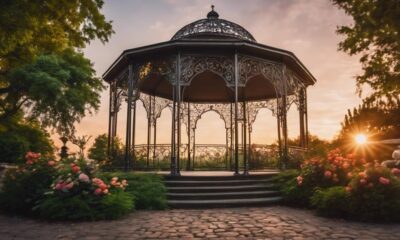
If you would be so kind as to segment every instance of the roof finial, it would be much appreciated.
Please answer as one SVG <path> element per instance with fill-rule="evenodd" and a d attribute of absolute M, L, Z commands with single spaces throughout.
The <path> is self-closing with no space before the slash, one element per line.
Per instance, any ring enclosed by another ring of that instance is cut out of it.
<path fill-rule="evenodd" d="M 211 5 L 211 11 L 207 14 L 207 18 L 211 19 L 215 19 L 219 17 L 219 14 L 215 11 L 214 10 L 215 6 L 213 5 Z"/>

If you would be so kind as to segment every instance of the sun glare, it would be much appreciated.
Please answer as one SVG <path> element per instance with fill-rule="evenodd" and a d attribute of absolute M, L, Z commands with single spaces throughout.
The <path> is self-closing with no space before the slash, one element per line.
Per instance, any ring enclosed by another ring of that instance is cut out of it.
<path fill-rule="evenodd" d="M 358 134 L 355 136 L 355 140 L 357 144 L 361 145 L 366 143 L 367 141 L 367 136 L 364 134 Z"/>

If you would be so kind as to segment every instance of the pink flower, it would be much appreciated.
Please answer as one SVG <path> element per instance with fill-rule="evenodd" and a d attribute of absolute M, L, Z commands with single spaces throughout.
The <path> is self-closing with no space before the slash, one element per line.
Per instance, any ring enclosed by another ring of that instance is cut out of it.
<path fill-rule="evenodd" d="M 347 175 L 348 178 L 352 178 L 353 176 L 354 175 L 350 172 L 348 172 Z"/>
<path fill-rule="evenodd" d="M 345 188 L 347 192 L 351 192 L 352 190 L 351 186 L 346 186 L 346 188 Z"/>
<path fill-rule="evenodd" d="M 108 189 L 104 189 L 103 192 L 104 194 L 108 194 L 109 190 L 108 192 Z"/>
<path fill-rule="evenodd" d="M 327 171 L 326 170 L 324 174 L 325 178 L 331 178 L 332 176 L 332 172 L 328 170 Z"/>
<path fill-rule="evenodd" d="M 368 186 L 368 188 L 373 188 L 374 186 L 374 184 L 373 183 L 369 183 Z"/>
<path fill-rule="evenodd" d="M 379 180 L 379 181 L 382 185 L 386 185 L 390 184 L 390 180 L 384 177 L 380 177 Z"/>
<path fill-rule="evenodd" d="M 364 172 L 360 172 L 358 175 L 362 178 L 365 178 L 366 176 L 365 170 Z"/>
<path fill-rule="evenodd" d="M 363 178 L 361 179 L 360 180 L 360 184 L 365 185 L 367 182 L 368 181 L 364 178 Z"/>
<path fill-rule="evenodd" d="M 391 170 L 392 174 L 396 175 L 400 175 L 400 169 L 398 168 L 394 168 Z"/>
<path fill-rule="evenodd" d="M 55 161 L 51 160 L 52 161 L 48 161 L 48 165 L 50 166 L 54 166 L 55 165 Z"/>
<path fill-rule="evenodd" d="M 342 169 L 348 169 L 350 165 L 348 162 L 344 162 L 346 163 L 343 163 L 342 167 L 344 168 Z"/>
<path fill-rule="evenodd" d="M 34 163 L 32 160 L 28 160 L 27 159 L 26 164 L 31 165 Z"/>
<path fill-rule="evenodd" d="M 114 182 L 118 181 L 118 177 L 114 177 L 113 176 L 112 181 L 116 181 Z"/>
<path fill-rule="evenodd" d="M 297 181 L 298 185 L 302 185 L 303 179 L 303 177 L 302 176 L 298 176 L 297 179 Z M 126 180 L 125 179 L 125 181 L 126 181 Z"/>
<path fill-rule="evenodd" d="M 102 189 L 98 188 L 97 188 L 94 193 L 96 195 L 100 195 L 102 193 Z"/>
<path fill-rule="evenodd" d="M 78 178 L 81 182 L 84 182 L 88 183 L 90 181 L 89 177 L 86 175 L 87 174 L 81 173 Z"/>
<path fill-rule="evenodd" d="M 60 190 L 64 188 L 64 184 L 61 182 L 60 182 L 56 184 L 55 188 L 56 190 Z"/>
<path fill-rule="evenodd" d="M 71 182 L 67 184 L 63 187 L 68 190 L 69 190 L 73 188 L 74 184 L 75 183 Z"/>
<path fill-rule="evenodd" d="M 41 154 L 39 153 L 37 153 L 29 151 L 30 152 L 27 152 L 25 156 L 26 160 L 29 160 L 34 161 L 40 158 Z"/>

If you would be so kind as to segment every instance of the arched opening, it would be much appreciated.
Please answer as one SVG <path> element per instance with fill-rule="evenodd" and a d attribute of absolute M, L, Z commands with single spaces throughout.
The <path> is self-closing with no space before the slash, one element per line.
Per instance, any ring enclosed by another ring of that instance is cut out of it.
<path fill-rule="evenodd" d="M 250 169 L 260 169 L 273 168 L 277 167 L 279 154 L 278 143 L 277 117 L 273 116 L 271 110 L 262 107 L 259 111 L 252 127 L 250 152 L 249 165 Z"/>
<path fill-rule="evenodd" d="M 195 143 L 196 141 L 193 157 L 193 169 L 198 170 L 224 170 L 228 168 L 228 160 L 226 138 L 226 133 L 225 124 L 218 113 L 211 110 L 202 115 L 201 118 L 197 123 L 196 133 L 195 138 Z"/>
<path fill-rule="evenodd" d="M 183 101 L 196 102 L 227 102 L 233 100 L 234 94 L 232 90 L 226 86 L 226 83 L 223 78 L 216 74 L 212 72 L 207 70 L 195 76 L 192 80 L 189 86 L 185 87 L 183 95 Z"/>
<path fill-rule="evenodd" d="M 246 85 L 244 91 L 245 96 L 248 101 L 254 101 L 259 100 L 272 99 L 276 97 L 276 93 L 274 85 L 267 79 L 263 76 L 262 75 L 258 75 L 254 77 L 253 77 L 246 82 Z"/>

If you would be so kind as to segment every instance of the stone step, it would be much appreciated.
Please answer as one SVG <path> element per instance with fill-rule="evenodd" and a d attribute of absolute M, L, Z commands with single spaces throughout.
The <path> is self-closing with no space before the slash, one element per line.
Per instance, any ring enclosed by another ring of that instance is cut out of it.
<path fill-rule="evenodd" d="M 265 179 L 269 179 L 277 175 L 277 172 L 273 172 L 269 173 L 255 174 L 245 175 L 241 175 L 235 176 L 231 175 L 223 176 L 175 176 L 165 175 L 164 178 L 167 181 L 210 181 L 231 180 L 248 180 Z"/>
<path fill-rule="evenodd" d="M 241 185 L 262 184 L 266 184 L 271 182 L 273 180 L 270 178 L 268 179 L 254 179 L 232 180 L 224 180 L 226 179 L 220 180 L 189 180 L 165 180 L 164 182 L 167 187 L 169 186 L 173 187 L 196 186 L 237 186 Z"/>
<path fill-rule="evenodd" d="M 229 199 L 235 199 L 258 198 L 262 198 L 279 196 L 280 195 L 279 191 L 246 191 L 242 192 L 229 192 L 195 193 L 167 193 L 167 199 L 170 200 L 208 200 Z"/>
<path fill-rule="evenodd" d="M 255 198 L 247 199 L 249 198 L 241 199 L 230 199 L 208 200 L 168 200 L 169 207 L 177 208 L 212 208 L 233 207 L 256 206 L 265 206 L 274 204 L 278 204 L 281 200 L 281 197 L 269 197 L 265 198 Z"/>
<path fill-rule="evenodd" d="M 237 192 L 254 191 L 275 190 L 276 188 L 277 187 L 272 184 L 253 184 L 249 185 L 229 186 L 183 186 L 175 187 L 167 186 L 167 192 L 172 193 L 203 193 L 224 192 Z"/>

